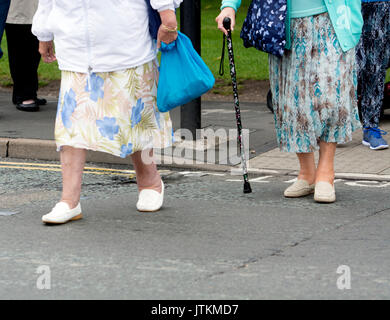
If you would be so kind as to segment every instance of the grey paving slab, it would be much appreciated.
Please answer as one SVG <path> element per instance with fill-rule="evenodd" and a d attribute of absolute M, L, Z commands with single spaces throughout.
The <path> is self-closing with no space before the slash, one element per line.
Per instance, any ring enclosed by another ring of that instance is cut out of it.
<path fill-rule="evenodd" d="M 57 103 L 53 98 L 50 99 L 48 105 L 41 107 L 41 111 L 36 113 L 22 112 L 17 110 L 10 100 L 11 96 L 8 92 L 0 91 L 0 137 L 7 138 L 20 138 L 33 139 L 52 140 L 54 136 L 54 129 L 53 125 L 56 113 Z"/>
<path fill-rule="evenodd" d="M 380 172 L 381 175 L 390 175 L 390 168 L 388 168 Z"/>
<path fill-rule="evenodd" d="M 361 144 L 362 136 L 361 129 L 353 134 L 353 141 L 343 145 L 339 145 L 336 151 L 335 164 L 336 173 L 374 174 L 381 175 L 388 175 L 390 167 L 390 149 L 377 151 L 373 151 Z M 249 163 L 251 168 L 282 170 L 288 170 L 295 171 L 299 170 L 299 164 L 295 154 L 281 153 L 278 148 L 276 148 L 251 159 Z M 382 122 L 382 128 L 387 131 L 390 130 L 390 117 L 386 117 Z M 318 151 L 315 155 L 317 162 L 318 160 Z"/>

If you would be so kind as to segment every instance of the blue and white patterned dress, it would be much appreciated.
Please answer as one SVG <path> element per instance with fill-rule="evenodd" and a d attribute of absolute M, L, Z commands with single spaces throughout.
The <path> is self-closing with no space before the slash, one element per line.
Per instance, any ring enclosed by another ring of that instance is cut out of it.
<path fill-rule="evenodd" d="M 291 50 L 287 50 L 282 58 L 270 55 L 270 80 L 273 96 L 275 123 L 278 143 L 282 151 L 298 153 L 306 153 L 318 150 L 320 141 L 338 143 L 345 143 L 352 140 L 352 132 L 361 127 L 357 105 L 357 75 L 354 49 L 343 52 L 327 12 L 318 15 L 301 18 L 291 19 L 291 32 L 292 46 Z"/>

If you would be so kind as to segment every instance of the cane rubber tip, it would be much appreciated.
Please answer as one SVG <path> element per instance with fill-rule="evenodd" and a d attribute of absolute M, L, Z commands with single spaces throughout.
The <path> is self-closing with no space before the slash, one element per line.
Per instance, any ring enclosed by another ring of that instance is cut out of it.
<path fill-rule="evenodd" d="M 225 17 L 225 19 L 223 21 L 223 25 L 225 29 L 229 31 L 231 28 L 231 19 L 229 17 Z"/>
<path fill-rule="evenodd" d="M 245 182 L 244 185 L 244 192 L 245 194 L 252 193 L 252 190 L 249 182 Z"/>

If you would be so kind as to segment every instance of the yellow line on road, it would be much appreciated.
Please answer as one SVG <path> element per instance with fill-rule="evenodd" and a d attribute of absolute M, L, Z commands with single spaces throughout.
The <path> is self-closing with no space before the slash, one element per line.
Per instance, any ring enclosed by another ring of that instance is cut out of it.
<path fill-rule="evenodd" d="M 60 165 L 54 164 L 48 164 L 32 163 L 14 162 L 0 162 L 1 165 L 15 165 L 32 166 L 36 166 L 53 167 L 60 167 Z"/>
<path fill-rule="evenodd" d="M 36 171 L 46 171 L 57 172 L 61 172 L 61 168 L 54 168 L 34 167 L 14 166 L 10 166 L 0 165 L 0 168 L 17 169 L 27 170 Z M 110 172 L 88 171 L 84 171 L 85 174 L 105 175 L 120 176 L 128 177 L 131 178 L 135 177 L 135 173 L 130 173 Z"/>
<path fill-rule="evenodd" d="M 22 166 L 22 167 L 26 166 L 39 167 L 46 167 L 61 168 L 61 165 L 57 164 L 48 164 L 32 163 L 12 162 L 0 162 L 0 165 Z M 133 170 L 128 170 L 112 169 L 108 168 L 90 167 L 85 167 L 85 170 L 107 171 L 117 172 L 128 173 L 135 173 L 135 171 Z"/>
<path fill-rule="evenodd" d="M 0 165 L 0 168 L 18 169 L 29 170 L 34 170 L 51 171 L 61 171 L 61 169 L 59 168 L 51 168 L 35 167 L 30 167 L 14 166 L 10 166 Z"/>
<path fill-rule="evenodd" d="M 22 169 L 26 167 L 24 166 L 31 167 L 35 167 L 56 168 L 61 168 L 61 164 L 48 164 L 34 163 L 14 162 L 1 162 L 0 160 L 0 165 L 3 165 L 10 166 L 10 168 L 17 168 Z M 135 170 L 129 170 L 113 169 L 109 168 L 91 167 L 85 167 L 84 170 L 101 171 L 116 172 L 128 174 L 135 174 Z M 159 170 L 160 174 L 161 173 L 171 172 L 169 170 Z"/>

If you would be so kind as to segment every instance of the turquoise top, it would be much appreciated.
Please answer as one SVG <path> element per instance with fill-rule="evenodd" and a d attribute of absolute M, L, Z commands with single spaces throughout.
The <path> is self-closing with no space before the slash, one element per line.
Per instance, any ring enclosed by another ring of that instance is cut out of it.
<path fill-rule="evenodd" d="M 292 0 L 291 3 L 291 12 L 290 17 L 293 18 L 301 18 L 309 16 L 316 15 L 327 12 L 327 8 L 325 3 L 324 0 L 313 0 L 309 1 L 305 0 Z"/>
<path fill-rule="evenodd" d="M 361 0 L 322 0 L 325 4 L 334 28 L 342 49 L 345 52 L 355 47 L 358 43 L 361 36 L 363 24 L 363 19 L 361 11 Z M 288 12 L 286 22 L 286 42 L 287 40 L 286 48 L 291 49 L 290 25 L 291 27 L 291 0 L 287 0 Z M 222 0 L 222 8 L 231 7 L 237 10 L 241 4 L 241 0 Z"/>

